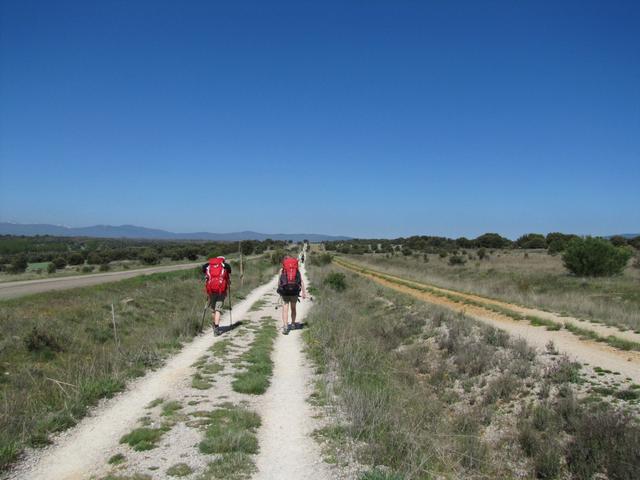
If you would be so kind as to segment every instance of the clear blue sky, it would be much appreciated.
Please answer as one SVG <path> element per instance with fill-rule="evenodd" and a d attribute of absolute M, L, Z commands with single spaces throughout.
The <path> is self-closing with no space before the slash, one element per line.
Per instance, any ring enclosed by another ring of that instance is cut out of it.
<path fill-rule="evenodd" d="M 311 232 L 372 237 L 423 234 L 472 237 L 491 230 L 513 237 L 529 231 L 605 234 L 640 231 L 640 4 L 636 1 L 276 1 L 58 1 L 0 0 L 0 221 L 56 223 L 74 226 L 127 223 L 176 231 L 214 231 Z"/>

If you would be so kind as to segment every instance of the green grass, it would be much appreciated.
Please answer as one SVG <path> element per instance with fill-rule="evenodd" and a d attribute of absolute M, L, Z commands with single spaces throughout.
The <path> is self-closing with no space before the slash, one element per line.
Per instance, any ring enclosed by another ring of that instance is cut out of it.
<path fill-rule="evenodd" d="M 0 339 L 0 471 L 8 468 L 26 445 L 41 446 L 48 444 L 50 435 L 75 425 L 100 398 L 107 398 L 124 389 L 130 379 L 143 375 L 148 369 L 160 366 L 168 356 L 175 353 L 198 332 L 204 293 L 199 271 L 193 270 L 154 274 L 96 286 L 46 293 L 15 299 L 0 301 L 0 321 L 2 328 Z M 242 296 L 271 277 L 274 267 L 263 258 L 247 262 L 243 288 L 233 290 L 234 297 Z M 119 346 L 115 341 L 111 311 L 112 303 L 114 307 Z"/>
<path fill-rule="evenodd" d="M 574 478 L 590 478 L 598 461 L 620 473 L 610 478 L 632 478 L 639 467 L 636 453 L 640 448 L 640 428 L 632 416 L 606 404 L 577 400 L 574 392 L 590 389 L 581 376 L 582 366 L 563 357 L 554 357 L 550 364 L 542 364 L 528 345 L 462 315 L 422 302 L 357 275 L 349 275 L 346 295 L 336 293 L 322 283 L 332 268 L 311 268 L 308 273 L 318 288 L 313 308 L 307 318 L 308 327 L 304 333 L 309 353 L 327 385 L 318 391 L 331 391 L 325 398 L 329 411 L 339 410 L 341 425 L 330 425 L 319 433 L 325 445 L 335 444 L 328 457 L 340 464 L 344 460 L 340 452 L 349 451 L 355 441 L 358 461 L 365 466 L 385 466 L 377 472 L 401 478 L 551 478 L 585 470 L 589 475 Z M 486 443 L 486 432 L 492 432 L 499 428 L 504 438 L 521 438 L 522 445 L 510 442 Z M 612 392 L 632 406 L 637 389 L 630 388 Z M 597 435 L 601 428 L 609 429 L 602 444 L 598 442 Z M 513 457 L 531 457 L 525 462 L 513 463 Z M 539 391 L 540 399 L 528 395 Z"/>
<path fill-rule="evenodd" d="M 208 470 L 202 475 L 201 480 L 211 480 L 215 479 L 226 480 L 248 480 L 256 470 L 251 456 L 243 452 L 232 452 L 223 454 L 208 465 Z"/>
<path fill-rule="evenodd" d="M 640 343 L 627 340 L 612 335 L 605 337 L 592 330 L 586 329 L 569 322 L 562 323 L 532 315 L 524 315 L 503 306 L 467 298 L 463 296 L 448 292 L 443 292 L 435 288 L 412 281 L 403 280 L 348 262 L 343 259 L 338 259 L 337 264 L 360 273 L 383 279 L 390 282 L 416 290 L 447 299 L 456 303 L 475 306 L 504 315 L 518 321 L 527 320 L 534 326 L 545 326 L 547 330 L 557 331 L 563 327 L 584 339 L 589 339 L 606 343 L 615 348 L 626 350 L 633 350 L 640 351 Z"/>
<path fill-rule="evenodd" d="M 193 376 L 191 386 L 196 389 L 202 390 L 206 390 L 210 388 L 213 384 L 211 380 L 207 377 L 202 376 L 198 371 Z"/>
<path fill-rule="evenodd" d="M 179 463 L 170 467 L 166 472 L 168 476 L 181 477 L 190 475 L 194 471 L 191 467 L 185 463 Z"/>
<path fill-rule="evenodd" d="M 255 433 L 261 423 L 258 415 L 242 407 L 228 405 L 212 412 L 209 416 L 209 425 L 205 432 L 205 439 L 200 442 L 199 448 L 202 453 L 209 454 L 225 454 L 237 452 L 248 454 L 255 454 L 258 450 L 258 443 Z"/>
<path fill-rule="evenodd" d="M 637 287 L 640 276 L 640 270 L 629 267 L 620 276 L 600 278 L 580 278 L 568 274 L 564 268 L 560 256 L 550 256 L 544 251 L 530 252 L 530 259 L 523 260 L 521 251 L 491 254 L 489 259 L 462 267 L 452 268 L 436 255 L 429 255 L 429 263 L 419 262 L 413 257 L 374 255 L 347 256 L 350 261 L 417 281 L 442 287 L 548 311 L 558 312 L 627 329 L 640 330 L 640 291 Z"/>
<path fill-rule="evenodd" d="M 123 454 L 119 453 L 114 455 L 108 460 L 108 464 L 113 465 L 118 465 L 124 463 L 126 460 L 126 458 Z"/>
<path fill-rule="evenodd" d="M 156 447 L 160 439 L 166 430 L 153 428 L 142 427 L 136 429 L 125 435 L 120 439 L 120 443 L 125 443 L 132 447 L 135 451 L 143 451 L 150 450 Z"/>
<path fill-rule="evenodd" d="M 240 360 L 247 363 L 246 368 L 242 371 L 235 373 L 232 388 L 237 392 L 257 395 L 265 392 L 269 385 L 273 369 L 273 362 L 271 359 L 271 352 L 273 348 L 273 343 L 277 333 L 276 327 L 272 321 L 263 321 L 249 349 L 240 358 Z"/>

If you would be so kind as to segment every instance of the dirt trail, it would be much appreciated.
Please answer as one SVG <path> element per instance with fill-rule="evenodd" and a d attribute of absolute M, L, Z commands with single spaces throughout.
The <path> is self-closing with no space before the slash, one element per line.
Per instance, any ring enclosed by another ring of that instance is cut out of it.
<path fill-rule="evenodd" d="M 473 305 L 464 305 L 444 297 L 399 284 L 374 275 L 350 268 L 347 263 L 339 262 L 341 266 L 366 277 L 377 283 L 436 305 L 442 306 L 453 311 L 460 312 L 475 319 L 504 330 L 513 335 L 521 337 L 533 346 L 543 350 L 549 341 L 553 341 L 559 351 L 566 354 L 571 358 L 583 364 L 588 364 L 620 373 L 625 376 L 631 378 L 633 382 L 640 383 L 640 352 L 634 351 L 623 351 L 599 342 L 581 339 L 567 330 L 551 331 L 541 327 L 534 326 L 525 321 L 517 321 L 507 316 Z M 418 283 L 398 277 L 385 274 L 388 278 L 394 278 L 406 283 L 419 285 Z M 481 300 L 485 301 L 484 297 L 474 297 Z M 511 304 L 504 304 L 512 308 Z"/>
<path fill-rule="evenodd" d="M 258 473 L 254 478 L 260 480 L 302 479 L 309 480 L 323 480 L 332 478 L 327 467 L 321 460 L 318 446 L 311 438 L 311 434 L 317 426 L 313 418 L 312 408 L 306 400 L 312 392 L 309 382 L 314 377 L 304 356 L 301 330 L 294 330 L 287 336 L 280 335 L 276 341 L 274 355 L 274 383 L 265 395 L 264 401 L 259 412 L 264 421 L 258 437 L 261 448 L 257 461 Z M 302 322 L 310 306 L 308 302 L 299 303 L 297 321 Z"/>
<path fill-rule="evenodd" d="M 210 329 L 187 346 L 161 368 L 132 383 L 125 392 L 105 402 L 75 427 L 57 437 L 51 446 L 43 450 L 32 450 L 7 478 L 30 480 L 66 480 L 99 479 L 109 474 L 126 476 L 145 475 L 152 480 L 171 478 L 166 470 L 179 463 L 187 463 L 193 472 L 183 477 L 188 480 L 199 478 L 217 455 L 200 453 L 197 445 L 204 437 L 200 413 L 213 410 L 226 402 L 245 406 L 261 415 L 262 425 L 258 432 L 259 448 L 256 478 L 305 478 L 323 480 L 331 478 L 328 467 L 321 462 L 319 448 L 309 435 L 317 426 L 306 400 L 311 392 L 312 375 L 302 352 L 301 330 L 292 331 L 287 337 L 279 333 L 274 348 L 274 374 L 269 388 L 264 395 L 248 395 L 235 392 L 232 387 L 233 374 L 243 367 L 240 357 L 250 346 L 258 327 L 265 322 L 280 323 L 274 277 L 270 282 L 256 289 L 233 309 L 233 322 L 241 321 L 241 326 L 214 338 Z M 138 427 L 158 428 L 168 423 L 169 429 L 162 436 L 156 448 L 145 451 L 136 451 L 120 441 L 121 437 Z M 212 387 L 194 386 L 192 376 L 203 367 L 221 367 L 221 372 L 206 376 Z M 108 459 L 117 454 L 124 456 L 124 463 L 109 466 Z M 177 402 L 178 410 L 168 416 L 163 409 L 171 402 Z M 311 305 L 303 302 L 299 306 L 299 322 Z M 223 317 L 221 324 L 228 325 L 228 314 Z M 224 355 L 219 348 L 225 342 Z M 156 399 L 158 404 L 149 406 Z"/>

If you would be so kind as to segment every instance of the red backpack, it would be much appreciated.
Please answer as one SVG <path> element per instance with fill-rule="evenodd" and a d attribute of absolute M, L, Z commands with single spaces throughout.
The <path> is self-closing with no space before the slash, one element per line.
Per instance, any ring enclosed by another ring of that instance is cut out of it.
<path fill-rule="evenodd" d="M 224 267 L 224 258 L 220 257 L 209 259 L 209 265 L 207 271 L 205 289 L 208 295 L 217 294 L 217 295 L 226 294 L 229 281 L 229 276 L 228 272 Z"/>
<path fill-rule="evenodd" d="M 299 295 L 301 290 L 301 276 L 299 270 L 298 260 L 290 257 L 283 260 L 282 272 L 280 277 L 279 286 L 277 292 L 282 295 Z"/>

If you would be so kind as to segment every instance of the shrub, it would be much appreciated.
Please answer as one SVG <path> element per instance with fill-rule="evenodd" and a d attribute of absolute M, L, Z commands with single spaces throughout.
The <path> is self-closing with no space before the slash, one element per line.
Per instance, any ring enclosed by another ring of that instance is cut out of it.
<path fill-rule="evenodd" d="M 332 256 L 328 253 L 322 253 L 324 254 L 314 255 L 310 255 L 309 258 L 311 265 L 320 266 L 329 265 L 332 261 Z"/>
<path fill-rule="evenodd" d="M 522 236 L 516 240 L 516 247 L 523 249 L 542 249 L 547 248 L 547 243 L 546 239 L 544 235 L 534 233 L 530 233 Z"/>
<path fill-rule="evenodd" d="M 477 255 L 480 260 L 482 260 L 487 257 L 487 254 L 485 249 L 483 248 L 479 248 L 477 252 Z"/>
<path fill-rule="evenodd" d="M 57 269 L 55 263 L 51 262 L 47 265 L 47 271 L 50 275 L 51 274 L 55 273 Z"/>
<path fill-rule="evenodd" d="M 148 265 L 152 265 L 157 263 L 161 260 L 158 253 L 155 249 L 147 248 L 141 253 L 140 258 L 143 263 Z"/>
<path fill-rule="evenodd" d="M 68 261 L 69 265 L 80 265 L 84 264 L 84 258 L 82 254 L 76 252 L 71 254 Z"/>
<path fill-rule="evenodd" d="M 272 265 L 279 265 L 282 261 L 285 255 L 285 254 L 284 250 L 278 249 L 271 253 L 271 257 L 270 257 Z"/>
<path fill-rule="evenodd" d="M 95 267 L 91 265 L 86 265 L 82 267 L 81 271 L 84 273 L 88 273 L 93 271 Z"/>
<path fill-rule="evenodd" d="M 59 269 L 65 268 L 67 264 L 66 259 L 65 259 L 62 257 L 58 257 L 53 260 L 53 264 L 55 264 L 56 268 Z"/>
<path fill-rule="evenodd" d="M 27 257 L 22 254 L 16 256 L 8 269 L 9 273 L 15 274 L 24 272 L 28 266 Z"/>
<path fill-rule="evenodd" d="M 34 326 L 30 333 L 25 337 L 24 344 L 28 351 L 36 353 L 43 353 L 60 352 L 64 350 L 62 343 L 54 336 L 48 332 L 43 330 L 36 326 Z"/>
<path fill-rule="evenodd" d="M 449 258 L 449 259 L 448 263 L 453 266 L 460 266 L 465 264 L 467 260 L 463 257 L 459 255 L 454 255 Z"/>
<path fill-rule="evenodd" d="M 96 252 L 92 252 L 88 255 L 87 259 L 87 263 L 94 265 L 98 265 L 102 263 L 103 263 L 103 259 L 101 255 Z"/>
<path fill-rule="evenodd" d="M 339 272 L 332 272 L 325 278 L 324 283 L 336 291 L 343 291 L 347 288 L 346 282 L 346 278 L 344 274 Z"/>
<path fill-rule="evenodd" d="M 606 240 L 598 238 L 587 237 L 583 239 L 579 238 L 574 239 L 568 244 L 565 252 L 562 257 L 565 267 L 572 273 L 579 276 L 588 276 L 592 277 L 603 276 L 609 276 L 617 274 L 623 270 L 631 256 L 631 252 L 627 249 L 623 247 L 616 247 Z"/>
<path fill-rule="evenodd" d="M 105 264 L 101 264 L 99 268 L 99 271 L 109 271 L 110 269 L 110 265 L 107 263 L 103 263 Z"/>

